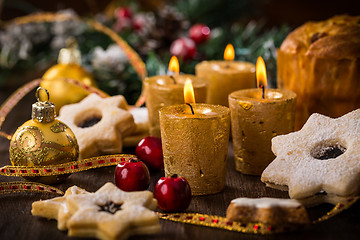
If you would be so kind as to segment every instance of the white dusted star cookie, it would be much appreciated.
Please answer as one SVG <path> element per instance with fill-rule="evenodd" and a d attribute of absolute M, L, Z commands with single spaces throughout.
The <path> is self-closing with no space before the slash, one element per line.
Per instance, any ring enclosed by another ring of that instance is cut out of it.
<path fill-rule="evenodd" d="M 67 229 L 66 225 L 68 220 L 71 216 L 71 214 L 67 206 L 66 198 L 71 195 L 84 194 L 88 194 L 88 192 L 76 186 L 74 186 L 67 189 L 64 196 L 46 200 L 33 202 L 31 211 L 32 215 L 37 216 L 44 217 L 50 219 L 56 219 L 58 222 L 57 226 L 59 230 L 65 230 Z"/>
<path fill-rule="evenodd" d="M 135 124 L 132 114 L 127 111 L 128 106 L 124 97 L 120 95 L 107 98 L 102 98 L 95 94 L 91 94 L 78 103 L 64 106 L 60 109 L 60 113 L 58 119 L 67 124 L 73 131 L 78 141 L 80 154 L 78 158 L 82 159 L 105 154 L 121 153 L 123 144 L 123 137 L 130 135 L 135 128 Z"/>
<path fill-rule="evenodd" d="M 339 118 L 334 119 L 318 114 L 311 115 L 307 122 L 300 131 L 272 138 L 272 150 L 276 156 L 275 160 L 264 170 L 261 177 L 261 181 L 267 184 L 267 186 L 289 191 L 289 196 L 298 200 L 307 205 L 312 205 L 324 202 L 335 203 L 347 197 L 360 194 L 360 108 L 347 114 Z"/>
<path fill-rule="evenodd" d="M 69 236 L 84 237 L 95 237 L 101 239 L 125 239 L 132 235 L 158 233 L 161 229 L 157 215 L 149 209 L 155 209 L 157 205 L 157 201 L 153 198 L 153 194 L 149 191 L 127 192 L 121 190 L 111 183 L 107 183 L 97 191 L 88 195 L 75 195 L 67 198 L 67 202 L 70 210 L 73 214 L 67 223 Z"/>

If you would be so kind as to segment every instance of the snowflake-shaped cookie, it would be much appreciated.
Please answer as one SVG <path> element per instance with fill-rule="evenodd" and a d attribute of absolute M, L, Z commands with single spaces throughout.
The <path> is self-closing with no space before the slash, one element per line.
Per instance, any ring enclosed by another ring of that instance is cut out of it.
<path fill-rule="evenodd" d="M 79 145 L 80 159 L 87 158 L 103 154 L 121 153 L 123 144 L 123 137 L 128 135 L 136 128 L 132 114 L 127 110 L 128 106 L 124 97 L 120 95 L 107 98 L 102 98 L 95 94 L 91 94 L 80 102 L 75 104 L 66 105 L 61 108 L 58 119 L 62 121 L 68 125 L 74 133 L 77 139 Z"/>
<path fill-rule="evenodd" d="M 67 202 L 71 213 L 73 213 L 67 224 L 69 236 L 90 237 L 96 237 L 100 239 L 125 239 L 129 236 L 136 234 L 148 234 L 160 231 L 160 227 L 157 215 L 149 209 L 155 209 L 157 205 L 157 201 L 153 198 L 153 194 L 149 191 L 131 192 L 125 192 L 119 189 L 113 183 L 108 183 L 94 193 L 83 195 L 74 195 L 67 198 Z"/>
<path fill-rule="evenodd" d="M 67 206 L 66 198 L 71 195 L 84 194 L 88 194 L 88 192 L 76 186 L 74 186 L 67 189 L 64 196 L 46 200 L 42 201 L 37 201 L 32 204 L 32 209 L 31 211 L 32 215 L 37 216 L 44 217 L 50 219 L 56 219 L 58 222 L 57 226 L 59 230 L 65 230 L 67 229 L 66 225 L 68 220 L 71 216 L 71 214 Z"/>
<path fill-rule="evenodd" d="M 261 177 L 261 181 L 265 182 L 268 186 L 284 190 L 288 189 L 290 198 L 303 199 L 321 197 L 322 201 L 333 203 L 342 198 L 355 195 L 359 193 L 360 177 L 360 109 L 358 109 L 347 114 L 339 118 L 334 119 L 318 114 L 312 114 L 306 123 L 300 131 L 272 138 L 272 150 L 276 156 L 275 160 L 264 170 Z"/>

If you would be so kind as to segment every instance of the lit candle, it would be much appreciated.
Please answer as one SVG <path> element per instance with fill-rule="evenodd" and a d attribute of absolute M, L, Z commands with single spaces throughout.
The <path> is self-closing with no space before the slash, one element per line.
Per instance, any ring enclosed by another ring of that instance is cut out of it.
<path fill-rule="evenodd" d="M 186 104 L 176 105 L 165 107 L 160 110 L 160 121 L 164 162 L 165 175 L 169 176 L 177 174 L 186 178 L 190 185 L 191 189 L 193 195 L 205 195 L 219 192 L 223 190 L 225 183 L 226 159 L 229 139 L 230 123 L 230 112 L 229 108 L 223 106 L 206 104 L 196 104 L 191 91 L 190 80 L 185 84 L 184 91 Z"/>
<path fill-rule="evenodd" d="M 271 150 L 271 140 L 274 136 L 279 135 L 286 134 L 292 131 L 294 127 L 295 107 L 296 94 L 290 91 L 281 89 L 267 89 L 266 69 L 264 61 L 259 57 L 256 66 L 257 84 L 258 88 L 248 89 L 236 91 L 229 95 L 229 102 L 231 113 L 231 119 L 232 135 L 234 150 L 234 157 L 236 170 L 245 174 L 260 175 L 267 166 L 275 157 Z"/>
<path fill-rule="evenodd" d="M 159 111 L 161 107 L 177 104 L 183 103 L 183 90 L 185 79 L 189 78 L 193 81 L 194 85 L 194 90 L 197 96 L 198 102 L 205 102 L 206 98 L 206 83 L 193 75 L 185 74 L 179 74 L 179 64 L 177 59 L 174 55 L 169 62 L 169 72 L 173 73 L 170 75 L 154 76 L 145 79 L 144 84 L 145 93 L 146 101 L 146 106 L 148 110 L 149 126 L 150 135 L 160 137 Z"/>
<path fill-rule="evenodd" d="M 233 46 L 229 43 L 224 52 L 224 57 L 225 61 L 204 61 L 196 65 L 196 76 L 205 80 L 208 84 L 207 96 L 206 103 L 223 105 L 224 106 L 228 106 L 228 95 L 232 92 L 237 90 L 249 88 L 253 88 L 255 84 L 255 65 L 249 62 L 233 61 L 235 54 Z"/>

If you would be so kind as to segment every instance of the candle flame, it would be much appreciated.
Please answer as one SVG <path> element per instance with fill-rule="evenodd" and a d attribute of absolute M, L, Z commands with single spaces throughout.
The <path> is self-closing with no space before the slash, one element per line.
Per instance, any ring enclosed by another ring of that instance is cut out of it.
<path fill-rule="evenodd" d="M 232 44 L 227 44 L 227 45 L 224 52 L 224 59 L 227 60 L 231 61 L 234 60 L 235 56 L 235 53 L 234 48 Z"/>
<path fill-rule="evenodd" d="M 267 79 L 266 68 L 265 63 L 262 57 L 258 57 L 256 65 L 256 71 L 257 87 L 264 86 L 266 89 L 267 85 Z"/>
<path fill-rule="evenodd" d="M 185 103 L 195 103 L 195 100 L 194 91 L 191 79 L 187 78 L 184 85 L 184 97 Z"/>
<path fill-rule="evenodd" d="M 169 65 L 168 70 L 174 72 L 176 74 L 180 73 L 179 72 L 179 62 L 176 56 L 172 56 L 169 62 Z"/>

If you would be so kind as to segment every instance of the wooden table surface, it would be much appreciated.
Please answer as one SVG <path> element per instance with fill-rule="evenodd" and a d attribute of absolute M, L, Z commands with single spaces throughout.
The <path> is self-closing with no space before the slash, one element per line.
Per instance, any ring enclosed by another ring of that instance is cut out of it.
<path fill-rule="evenodd" d="M 360 239 L 360 205 L 359 201 L 349 209 L 330 219 L 320 223 L 312 225 L 304 230 L 271 235 L 257 235 L 241 233 L 168 221 L 160 220 L 162 231 L 158 234 L 147 236 L 134 236 L 129 239 L 247 239 Z M 49 220 L 32 216 L 30 212 L 32 202 L 42 199 L 56 197 L 52 194 L 28 193 L 18 193 L 14 194 L 0 195 L 0 239 L 77 239 L 68 237 L 66 232 L 57 229 L 55 220 Z M 193 197 L 187 212 L 195 212 L 221 216 L 225 216 L 227 207 L 232 199 L 239 197 L 273 197 L 288 198 L 287 192 L 280 191 L 265 187 L 258 177 L 243 175 L 234 170 L 232 147 L 231 143 L 229 144 L 226 186 L 223 192 L 214 195 Z M 114 182 L 114 167 L 107 167 L 73 174 L 64 182 L 55 186 L 63 190 L 75 184 L 89 191 L 95 191 L 107 182 Z M 31 104 L 36 100 L 32 92 L 11 112 L 3 127 L 6 132 L 13 133 L 17 127 L 30 118 Z M 0 137 L 0 166 L 10 165 L 8 150 L 10 142 Z M 326 213 L 333 206 L 326 204 L 308 209 L 310 217 L 314 219 L 318 216 Z M 152 191 L 157 180 L 162 176 L 164 172 L 151 172 L 151 184 L 148 190 Z M 0 89 L 0 102 L 1 104 L 12 91 L 5 89 Z M 19 181 L 21 178 L 0 176 L 0 181 Z M 134 148 L 124 149 L 128 153 L 134 153 Z"/>

